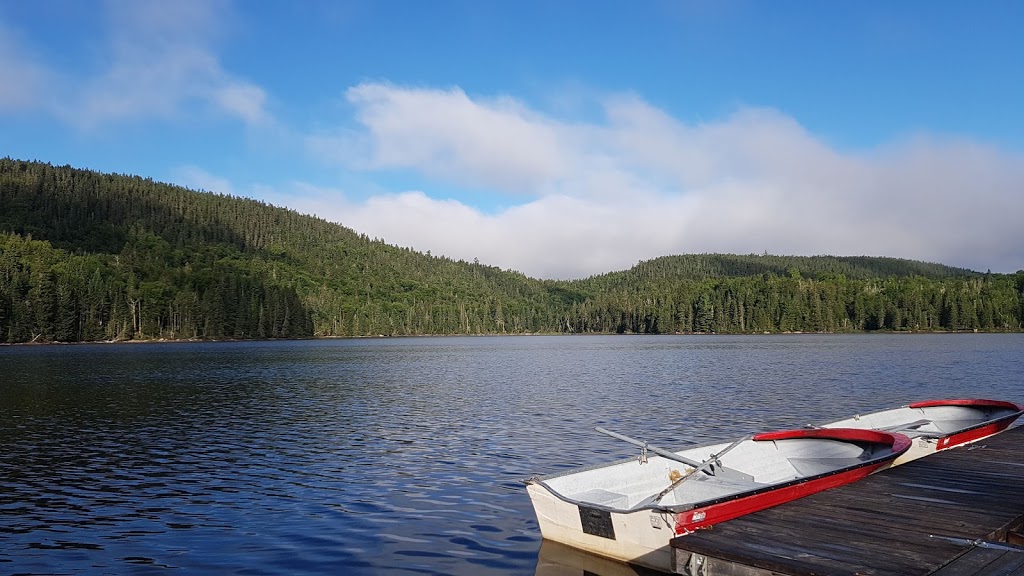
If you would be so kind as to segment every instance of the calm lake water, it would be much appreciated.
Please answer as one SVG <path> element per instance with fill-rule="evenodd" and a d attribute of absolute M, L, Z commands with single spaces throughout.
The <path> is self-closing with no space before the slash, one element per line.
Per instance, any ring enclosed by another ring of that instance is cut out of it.
<path fill-rule="evenodd" d="M 978 396 L 1024 401 L 1024 335 L 635 336 L 427 338 L 234 343 L 191 343 L 0 347 L 0 573 L 437 574 L 534 574 L 542 541 L 521 478 L 634 455 L 635 448 L 592 431 L 598 425 L 668 447 L 827 420 L 929 398 Z"/>

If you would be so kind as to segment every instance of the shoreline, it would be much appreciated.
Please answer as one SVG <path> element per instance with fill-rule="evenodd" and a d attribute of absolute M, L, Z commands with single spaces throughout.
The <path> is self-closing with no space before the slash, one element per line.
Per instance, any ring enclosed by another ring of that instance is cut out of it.
<path fill-rule="evenodd" d="M 60 341 L 0 342 L 0 347 L 68 346 L 96 344 L 111 345 L 176 344 L 191 343 L 276 342 L 297 341 L 414 338 L 495 337 L 568 336 L 653 336 L 657 337 L 680 336 L 767 336 L 822 335 L 833 336 L 856 335 L 950 335 L 977 334 L 1022 334 L 1024 331 L 1011 331 L 1007 330 L 989 331 L 975 329 L 953 330 L 889 330 L 826 332 L 813 332 L 801 331 L 779 332 L 676 332 L 663 334 L 600 332 L 574 333 L 556 332 L 520 333 L 432 334 L 373 335 L 361 336 L 320 336 L 285 338 L 261 338 L 206 339 L 200 338 L 166 339 L 138 339 L 75 341 L 68 342 Z"/>

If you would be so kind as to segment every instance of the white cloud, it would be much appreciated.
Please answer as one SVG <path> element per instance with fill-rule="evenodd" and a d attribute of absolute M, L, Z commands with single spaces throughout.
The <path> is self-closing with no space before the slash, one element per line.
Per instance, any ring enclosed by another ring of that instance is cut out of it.
<path fill-rule="evenodd" d="M 0 85 L 0 112 L 25 110 L 35 108 L 45 99 L 46 89 L 50 81 L 50 75 L 44 66 L 37 62 L 19 40 L 14 32 L 0 23 Z"/>
<path fill-rule="evenodd" d="M 254 85 L 237 82 L 226 84 L 216 89 L 213 94 L 213 99 L 224 111 L 240 118 L 250 124 L 261 124 L 268 118 L 265 108 L 266 95 L 262 89 Z"/>
<path fill-rule="evenodd" d="M 226 178 L 216 176 L 201 168 L 193 165 L 179 167 L 175 172 L 175 183 L 196 190 L 203 190 L 220 194 L 229 195 L 236 195 L 232 183 Z"/>
<path fill-rule="evenodd" d="M 270 118 L 265 108 L 265 93 L 260 87 L 231 75 L 223 69 L 212 47 L 226 13 L 226 5 L 222 2 L 191 0 L 168 2 L 157 0 L 109 0 L 107 4 L 110 23 L 109 49 L 105 72 L 89 80 L 63 104 L 61 112 L 68 121 L 83 127 L 91 127 L 112 121 L 129 120 L 153 116 L 168 118 L 183 112 L 190 106 L 203 105 L 251 124 L 263 123 Z"/>
<path fill-rule="evenodd" d="M 998 271 L 1024 269 L 1024 228 L 1018 221 L 1024 210 L 1024 157 L 983 144 L 946 138 L 915 138 L 861 155 L 835 151 L 784 114 L 769 109 L 742 109 L 724 120 L 694 125 L 684 123 L 634 96 L 605 99 L 605 118 L 599 122 L 575 123 L 548 116 L 510 98 L 473 98 L 458 89 L 440 90 L 364 84 L 347 91 L 360 127 L 309 142 L 324 157 L 369 171 L 398 169 L 414 171 L 445 186 L 453 184 L 502 191 L 520 203 L 497 213 L 487 213 L 456 201 L 430 198 L 430 189 L 378 197 L 359 203 L 324 200 L 324 190 L 312 211 L 388 242 L 513 269 L 541 277 L 577 277 L 629 267 L 638 260 L 676 253 L 708 252 L 895 256 Z"/>
<path fill-rule="evenodd" d="M 339 137 L 321 137 L 313 140 L 314 146 L 330 155 L 332 147 L 352 165 L 370 169 L 414 166 L 430 175 L 468 185 L 493 187 L 512 192 L 527 190 L 564 175 L 571 166 L 564 153 L 571 150 L 560 141 L 565 128 L 552 125 L 550 120 L 535 115 L 514 100 L 501 98 L 482 103 L 473 101 L 461 89 L 441 90 L 403 90 L 380 84 L 363 84 L 347 90 L 347 99 L 357 108 L 359 121 L 367 128 L 366 138 L 354 138 L 350 132 Z"/>

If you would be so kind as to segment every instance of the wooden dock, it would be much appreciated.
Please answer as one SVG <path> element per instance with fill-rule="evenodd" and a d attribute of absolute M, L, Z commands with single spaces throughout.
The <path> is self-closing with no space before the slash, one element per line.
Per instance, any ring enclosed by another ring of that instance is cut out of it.
<path fill-rule="evenodd" d="M 677 573 L 698 575 L 760 576 L 777 575 L 800 576 L 852 575 L 865 576 L 980 576 L 1009 575 L 1024 576 L 1024 549 L 1020 533 L 1024 512 L 1024 425 L 973 444 L 934 454 L 858 481 L 671 540 Z"/>

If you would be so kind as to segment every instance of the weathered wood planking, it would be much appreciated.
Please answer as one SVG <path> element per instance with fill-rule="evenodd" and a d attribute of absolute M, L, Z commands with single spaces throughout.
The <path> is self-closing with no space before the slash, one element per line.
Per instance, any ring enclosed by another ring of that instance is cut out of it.
<path fill-rule="evenodd" d="M 1024 427 L 1018 427 L 973 445 L 952 449 L 876 474 L 864 480 L 740 518 L 672 540 L 679 567 L 694 553 L 751 568 L 747 573 L 736 567 L 728 568 L 734 574 L 762 574 L 766 571 L 794 576 L 857 575 L 894 576 L 979 576 L 983 574 L 1024 574 L 1024 552 L 974 547 L 970 540 L 1004 540 L 1007 530 L 1020 524 L 1024 511 Z"/>
<path fill-rule="evenodd" d="M 979 547 L 975 547 L 951 563 L 944 566 L 929 576 L 1024 576 L 1024 551 L 1018 552 Z"/>

